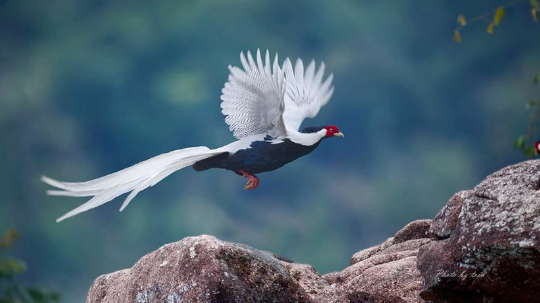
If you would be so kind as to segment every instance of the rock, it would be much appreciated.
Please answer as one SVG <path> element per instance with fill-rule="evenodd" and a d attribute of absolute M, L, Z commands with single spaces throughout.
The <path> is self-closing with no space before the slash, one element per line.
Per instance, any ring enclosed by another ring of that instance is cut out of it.
<path fill-rule="evenodd" d="M 210 236 L 191 237 L 164 246 L 140 259 L 132 268 L 99 277 L 93 282 L 86 303 L 218 302 L 331 302 L 335 303 L 380 302 L 535 302 L 540 283 L 540 160 L 524 162 L 504 169 L 489 176 L 475 188 L 455 194 L 433 220 L 419 220 L 410 223 L 381 244 L 356 253 L 351 257 L 350 266 L 341 271 L 320 276 L 312 266 L 293 262 L 265 251 L 260 251 L 244 245 L 222 241 Z"/>
<path fill-rule="evenodd" d="M 433 220 L 429 231 L 433 236 L 439 239 L 443 239 L 448 238 L 451 232 L 455 229 L 464 199 L 469 195 L 470 195 L 471 191 L 462 191 L 455 194 L 443 208 L 436 216 Z"/>
<path fill-rule="evenodd" d="M 419 220 L 410 223 L 382 244 L 356 253 L 351 260 L 351 266 L 340 272 L 328 274 L 323 277 L 332 285 L 338 285 L 345 291 L 350 302 L 423 302 L 419 296 L 422 286 L 422 280 L 419 272 L 416 267 L 416 259 L 419 247 L 431 241 L 428 232 L 431 220 Z"/>
<path fill-rule="evenodd" d="M 301 264 L 282 262 L 283 264 L 289 271 L 293 277 L 311 297 L 316 302 L 323 302 L 346 303 L 350 302 L 340 284 L 333 283 L 331 286 L 329 282 L 322 278 L 318 273 L 311 265 Z"/>
<path fill-rule="evenodd" d="M 433 220 L 430 231 L 438 239 L 420 248 L 417 265 L 424 280 L 424 285 L 421 295 L 422 299 L 439 302 L 534 302 L 540 286 L 540 194 L 538 190 L 540 186 L 540 161 L 534 160 L 507 167 L 489 176 L 472 190 L 457 193 Z"/>
<path fill-rule="evenodd" d="M 210 236 L 204 236 L 186 238 L 178 242 L 166 245 L 140 259 L 132 268 L 100 277 L 92 284 L 86 303 L 111 303 L 134 302 L 138 303 L 171 302 L 316 302 L 311 298 L 317 298 L 317 293 L 308 294 L 298 281 L 305 280 L 300 272 L 296 278 L 283 264 L 288 262 L 279 260 L 273 253 L 256 250 L 247 246 L 225 242 Z M 319 286 L 323 288 L 329 285 L 319 277 L 323 283 Z M 319 275 L 313 272 L 309 275 L 314 279 Z"/>
<path fill-rule="evenodd" d="M 132 268 L 99 277 L 94 282 L 87 297 L 87 303 L 111 303 L 134 302 L 138 303 L 171 302 L 324 302 L 340 303 L 361 302 L 421 302 L 418 296 L 421 286 L 421 280 L 415 264 L 418 247 L 430 239 L 422 238 L 428 229 L 430 219 L 411 223 L 382 245 L 377 247 L 377 251 L 361 260 L 355 254 L 356 262 L 352 266 L 339 273 L 332 274 L 321 277 L 311 265 L 297 264 L 268 252 L 256 250 L 244 245 L 226 242 L 207 235 L 187 238 L 175 243 L 168 244 L 140 259 Z"/>

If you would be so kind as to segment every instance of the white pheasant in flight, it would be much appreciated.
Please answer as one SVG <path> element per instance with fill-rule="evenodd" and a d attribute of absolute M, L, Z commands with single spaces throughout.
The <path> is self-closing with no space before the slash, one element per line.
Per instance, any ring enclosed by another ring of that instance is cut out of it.
<path fill-rule="evenodd" d="M 139 192 L 154 185 L 177 170 L 190 166 L 199 171 L 215 168 L 230 170 L 241 176 L 248 178 L 244 188 L 250 190 L 255 188 L 260 184 L 256 174 L 274 170 L 314 150 L 324 138 L 345 136 L 335 126 L 331 125 L 305 128 L 299 132 L 299 128 L 304 118 L 313 118 L 329 100 L 333 92 L 332 74 L 323 81 L 325 66 L 322 62 L 317 70 L 314 60 L 305 68 L 302 60 L 297 59 L 294 68 L 289 58 L 285 59 L 283 65 L 279 66 L 277 53 L 272 63 L 268 51 L 263 59 L 258 49 L 255 59 L 248 50 L 247 55 L 240 53 L 241 67 L 229 66 L 230 74 L 222 92 L 222 113 L 226 116 L 225 121 L 238 140 L 219 148 L 213 149 L 202 146 L 181 149 L 159 155 L 114 173 L 87 182 L 62 182 L 43 176 L 42 181 L 58 189 L 46 191 L 49 195 L 93 198 L 57 219 L 58 222 L 104 204 L 125 193 L 130 192 L 120 208 L 121 212 Z"/>

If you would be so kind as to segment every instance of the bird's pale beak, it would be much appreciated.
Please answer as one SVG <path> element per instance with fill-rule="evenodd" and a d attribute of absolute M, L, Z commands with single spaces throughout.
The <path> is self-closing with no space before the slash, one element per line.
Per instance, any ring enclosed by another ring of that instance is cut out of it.
<path fill-rule="evenodd" d="M 345 137 L 343 133 L 339 132 L 337 133 L 336 133 L 332 136 Z"/>

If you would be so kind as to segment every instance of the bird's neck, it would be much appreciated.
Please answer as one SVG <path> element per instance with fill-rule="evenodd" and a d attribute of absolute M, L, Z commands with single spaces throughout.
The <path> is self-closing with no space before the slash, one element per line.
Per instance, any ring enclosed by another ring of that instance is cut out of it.
<path fill-rule="evenodd" d="M 311 146 L 318 143 L 319 142 L 326 136 L 326 129 L 322 129 L 318 131 L 313 133 L 303 133 L 296 131 L 292 131 L 288 130 L 287 133 L 288 138 L 295 143 L 300 144 L 307 146 Z"/>

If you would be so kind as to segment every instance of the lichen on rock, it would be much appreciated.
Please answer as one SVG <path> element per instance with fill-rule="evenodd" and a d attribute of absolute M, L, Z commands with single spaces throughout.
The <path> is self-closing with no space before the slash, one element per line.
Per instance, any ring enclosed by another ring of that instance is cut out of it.
<path fill-rule="evenodd" d="M 482 302 L 486 300 L 493 302 L 532 302 L 536 300 L 536 290 L 540 289 L 540 202 L 540 161 L 534 160 L 507 167 L 489 176 L 472 190 L 457 193 L 433 220 L 431 231 L 439 240 L 422 247 L 419 254 L 418 267 L 425 281 L 421 296 L 425 299 L 437 302 L 443 302 L 442 298 L 454 298 L 452 302 Z"/>

